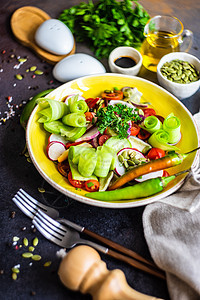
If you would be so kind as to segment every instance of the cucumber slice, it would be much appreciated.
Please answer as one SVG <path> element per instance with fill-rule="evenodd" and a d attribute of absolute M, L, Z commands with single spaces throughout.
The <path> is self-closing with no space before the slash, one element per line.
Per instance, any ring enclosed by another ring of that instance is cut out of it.
<path fill-rule="evenodd" d="M 94 175 L 89 176 L 85 177 L 80 174 L 78 170 L 78 166 L 72 163 L 70 159 L 68 159 L 70 167 L 70 169 L 72 173 L 72 178 L 75 180 L 79 180 L 81 181 L 92 180 L 90 179 L 94 180 L 98 180 L 96 176 Z"/>
<path fill-rule="evenodd" d="M 152 147 L 151 145 L 138 138 L 134 136 L 131 136 L 127 139 L 129 140 L 131 144 L 131 148 L 134 148 L 138 150 L 144 154 L 148 152 Z"/>
<path fill-rule="evenodd" d="M 112 149 L 116 153 L 123 148 L 125 148 L 132 147 L 131 142 L 127 139 L 119 139 L 118 137 L 114 136 L 110 137 L 105 143 L 105 145 Z"/>
<path fill-rule="evenodd" d="M 45 130 L 51 133 L 58 134 L 60 134 L 60 130 L 62 126 L 63 128 L 63 126 L 62 122 L 56 120 L 56 121 L 49 122 L 45 122 L 43 125 Z"/>

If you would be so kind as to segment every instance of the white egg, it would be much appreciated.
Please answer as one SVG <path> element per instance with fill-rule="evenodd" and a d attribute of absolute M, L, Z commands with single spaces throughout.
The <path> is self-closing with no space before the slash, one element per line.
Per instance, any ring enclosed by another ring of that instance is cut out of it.
<path fill-rule="evenodd" d="M 53 69 L 53 74 L 54 78 L 61 82 L 65 82 L 68 81 L 84 76 L 88 75 L 105 73 L 106 71 L 102 63 L 100 62 L 95 58 L 87 54 L 79 53 L 68 56 L 57 63 Z"/>
<path fill-rule="evenodd" d="M 64 55 L 68 54 L 72 50 L 74 43 L 74 39 L 72 34 L 68 27 L 62 22 L 56 19 L 50 19 L 46 21 L 45 21 L 40 25 L 36 31 L 35 36 L 35 41 L 37 45 L 49 52 L 58 55 Z"/>

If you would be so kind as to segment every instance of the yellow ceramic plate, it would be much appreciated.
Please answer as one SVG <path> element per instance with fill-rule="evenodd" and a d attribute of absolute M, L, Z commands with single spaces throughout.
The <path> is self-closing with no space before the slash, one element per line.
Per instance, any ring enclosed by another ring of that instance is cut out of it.
<path fill-rule="evenodd" d="M 172 112 L 181 120 L 181 126 L 182 138 L 178 145 L 182 153 L 190 151 L 198 146 L 198 138 L 197 129 L 191 114 L 179 100 L 162 88 L 155 84 L 141 78 L 117 74 L 108 74 L 88 76 L 77 79 L 62 85 L 49 94 L 48 97 L 60 101 L 66 96 L 70 94 L 78 93 L 87 98 L 99 96 L 104 89 L 111 89 L 115 87 L 121 88 L 127 86 L 137 87 L 143 94 L 143 99 L 149 101 L 156 110 L 158 114 L 165 117 Z M 181 185 L 186 175 L 181 175 L 171 182 L 164 191 L 151 197 L 134 200 L 115 202 L 105 202 L 88 198 L 84 196 L 86 192 L 77 190 L 69 184 L 67 180 L 58 172 L 55 164 L 47 158 L 46 149 L 49 135 L 37 121 L 37 115 L 38 107 L 36 107 L 33 112 L 29 120 L 27 128 L 27 136 L 26 136 L 28 148 L 32 161 L 39 172 L 49 184 L 62 193 L 76 200 L 91 205 L 112 208 L 123 208 L 140 206 L 145 205 L 165 197 L 176 191 Z M 190 168 L 195 163 L 196 153 L 193 153 L 179 166 L 171 168 L 169 172 L 172 174 Z"/>

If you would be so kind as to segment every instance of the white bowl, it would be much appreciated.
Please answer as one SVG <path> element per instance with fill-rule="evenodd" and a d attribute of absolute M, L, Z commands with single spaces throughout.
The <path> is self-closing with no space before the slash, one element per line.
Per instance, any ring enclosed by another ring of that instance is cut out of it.
<path fill-rule="evenodd" d="M 162 57 L 157 67 L 157 76 L 159 84 L 180 99 L 184 99 L 189 97 L 196 93 L 200 86 L 200 79 L 197 81 L 189 83 L 184 84 L 180 83 L 176 83 L 169 80 L 163 76 L 160 70 L 164 63 L 169 62 L 175 59 L 186 61 L 194 65 L 196 69 L 196 70 L 200 72 L 200 60 L 194 56 L 190 54 L 183 52 L 174 52 L 166 55 Z"/>
<path fill-rule="evenodd" d="M 132 47 L 131 47 L 121 46 L 123 47 L 118 47 L 116 48 L 110 53 L 108 61 L 109 67 L 112 73 L 119 73 L 127 75 L 131 75 L 134 76 L 138 74 L 142 65 L 142 56 L 139 51 Z M 115 64 L 115 61 L 122 57 L 128 57 L 133 59 L 136 63 L 136 65 L 132 67 L 126 68 L 120 67 Z"/>

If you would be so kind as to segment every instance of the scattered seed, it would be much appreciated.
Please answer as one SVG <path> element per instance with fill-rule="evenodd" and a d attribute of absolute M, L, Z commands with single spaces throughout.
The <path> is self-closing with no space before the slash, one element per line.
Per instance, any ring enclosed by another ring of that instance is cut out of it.
<path fill-rule="evenodd" d="M 12 270 L 13 273 L 19 273 L 21 271 L 17 268 L 13 267 Z"/>
<path fill-rule="evenodd" d="M 27 73 L 31 70 L 28 69 L 27 68 L 25 72 Z"/>
<path fill-rule="evenodd" d="M 2 268 L 0 271 L 0 275 L 3 275 L 4 274 L 4 270 Z"/>
<path fill-rule="evenodd" d="M 23 76 L 21 74 L 17 74 L 15 75 L 16 79 L 21 80 L 23 79 Z"/>
<path fill-rule="evenodd" d="M 29 153 L 27 151 L 24 155 L 26 156 L 24 157 L 28 157 L 26 158 L 30 157 Z"/>
<path fill-rule="evenodd" d="M 25 58 L 20 58 L 17 60 L 21 63 L 23 63 L 27 61 L 27 59 Z"/>
<path fill-rule="evenodd" d="M 13 280 L 17 280 L 17 273 L 12 273 L 12 278 Z"/>
<path fill-rule="evenodd" d="M 41 260 L 42 257 L 39 255 L 32 255 L 32 260 L 37 261 Z"/>
<path fill-rule="evenodd" d="M 39 241 L 37 237 L 35 237 L 33 241 L 33 246 L 36 247 L 37 246 Z"/>
<path fill-rule="evenodd" d="M 35 77 L 36 79 L 36 75 L 35 75 L 30 76 L 34 79 Z"/>
<path fill-rule="evenodd" d="M 32 160 L 29 158 L 27 158 L 27 162 L 32 163 Z"/>
<path fill-rule="evenodd" d="M 24 246 L 27 247 L 28 245 L 28 239 L 26 238 L 24 238 L 23 241 Z"/>
<path fill-rule="evenodd" d="M 21 228 L 22 231 L 25 231 L 26 229 L 25 225 L 24 227 Z"/>
<path fill-rule="evenodd" d="M 22 254 L 22 257 L 26 258 L 30 258 L 34 255 L 32 253 L 26 252 Z"/>
<path fill-rule="evenodd" d="M 38 190 L 40 193 L 44 193 L 45 191 L 45 189 L 41 187 L 39 187 Z"/>
<path fill-rule="evenodd" d="M 37 70 L 33 73 L 37 75 L 42 75 L 43 73 L 43 71 L 39 70 Z"/>
<path fill-rule="evenodd" d="M 35 291 L 31 291 L 30 294 L 31 296 L 35 296 L 36 294 L 36 292 Z"/>
<path fill-rule="evenodd" d="M 32 246 L 29 247 L 29 252 L 32 252 L 36 249 Z"/>
<path fill-rule="evenodd" d="M 15 250 L 18 250 L 19 248 L 19 246 L 17 244 L 15 247 Z"/>
<path fill-rule="evenodd" d="M 53 263 L 50 261 L 48 261 L 44 263 L 44 267 L 48 267 Z"/>
<path fill-rule="evenodd" d="M 16 236 L 13 237 L 13 242 L 17 242 L 20 238 Z"/>
<path fill-rule="evenodd" d="M 10 218 L 11 217 L 13 220 L 15 217 L 16 213 L 17 212 L 13 211 L 12 210 Z"/>
<path fill-rule="evenodd" d="M 32 66 L 31 68 L 30 66 L 30 71 L 34 71 L 38 68 L 36 66 Z"/>

